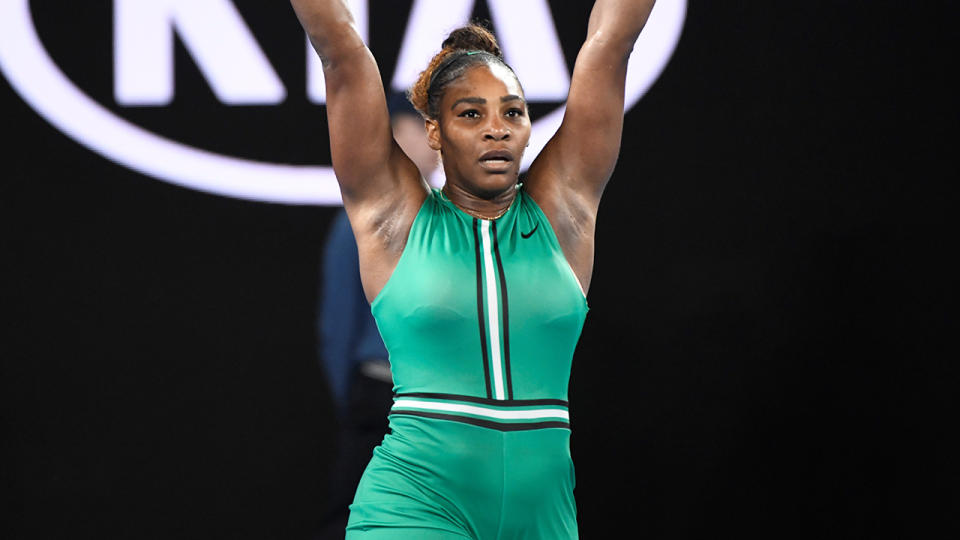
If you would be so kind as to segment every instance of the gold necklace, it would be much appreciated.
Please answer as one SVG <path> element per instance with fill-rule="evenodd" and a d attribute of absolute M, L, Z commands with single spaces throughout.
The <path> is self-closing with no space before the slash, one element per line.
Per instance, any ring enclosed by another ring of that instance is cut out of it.
<path fill-rule="evenodd" d="M 487 217 L 474 212 L 469 210 L 454 203 L 455 205 L 466 213 L 476 218 L 486 220 L 492 221 L 497 219 L 503 216 L 509 209 L 510 205 L 506 207 L 497 214 L 493 216 Z"/>

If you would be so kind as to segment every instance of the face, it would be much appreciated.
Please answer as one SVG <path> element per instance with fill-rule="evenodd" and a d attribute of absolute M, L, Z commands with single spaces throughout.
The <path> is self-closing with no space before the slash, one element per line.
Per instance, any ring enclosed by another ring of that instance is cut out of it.
<path fill-rule="evenodd" d="M 440 106 L 439 118 L 426 122 L 428 138 L 431 147 L 441 152 L 447 181 L 481 198 L 492 198 L 515 185 L 518 179 L 521 159 L 529 140 L 531 129 L 527 108 L 520 85 L 511 71 L 503 66 L 480 64 L 465 72 L 461 77 L 446 87 Z"/>

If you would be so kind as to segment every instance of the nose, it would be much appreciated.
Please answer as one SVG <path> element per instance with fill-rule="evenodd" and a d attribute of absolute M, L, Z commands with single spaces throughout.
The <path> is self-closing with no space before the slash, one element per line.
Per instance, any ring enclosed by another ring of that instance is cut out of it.
<path fill-rule="evenodd" d="M 484 138 L 488 140 L 500 141 L 508 139 L 510 136 L 510 128 L 498 117 L 490 120 L 485 127 L 484 134 Z"/>

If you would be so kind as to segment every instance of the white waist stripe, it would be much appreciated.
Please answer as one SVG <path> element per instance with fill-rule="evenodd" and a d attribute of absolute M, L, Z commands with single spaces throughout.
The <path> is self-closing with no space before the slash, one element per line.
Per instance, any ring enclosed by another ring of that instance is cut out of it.
<path fill-rule="evenodd" d="M 393 409 L 401 409 L 405 408 L 470 414 L 503 420 L 519 420 L 553 418 L 560 418 L 569 421 L 569 414 L 567 410 L 554 408 L 519 410 L 499 410 L 461 404 L 403 399 L 399 399 L 393 405 Z"/>

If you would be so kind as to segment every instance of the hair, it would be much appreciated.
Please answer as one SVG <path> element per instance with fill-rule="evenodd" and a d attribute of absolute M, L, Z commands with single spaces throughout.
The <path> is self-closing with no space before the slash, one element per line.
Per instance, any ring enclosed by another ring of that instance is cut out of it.
<path fill-rule="evenodd" d="M 408 94 L 408 98 L 415 108 L 427 119 L 436 119 L 439 113 L 439 105 L 446 87 L 469 69 L 478 64 L 499 64 L 514 72 L 504 60 L 502 53 L 495 37 L 490 30 L 478 23 L 472 23 L 466 26 L 455 29 L 442 43 L 442 49 L 432 59 Z"/>

